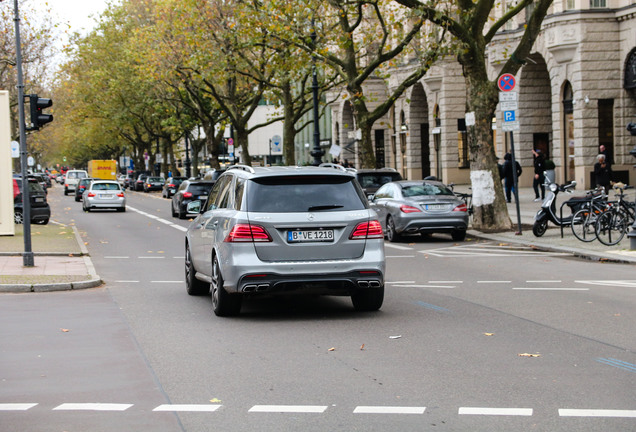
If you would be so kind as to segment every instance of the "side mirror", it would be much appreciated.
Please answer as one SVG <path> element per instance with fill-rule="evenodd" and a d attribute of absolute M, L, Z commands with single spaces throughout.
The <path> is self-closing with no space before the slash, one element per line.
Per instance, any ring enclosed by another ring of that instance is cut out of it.
<path fill-rule="evenodd" d="M 200 200 L 195 200 L 187 204 L 186 208 L 187 213 L 193 213 L 198 214 L 200 213 L 202 209 L 201 202 Z"/>
<path fill-rule="evenodd" d="M 373 194 L 368 194 L 367 197 L 368 201 L 371 202 L 374 200 L 375 195 Z"/>

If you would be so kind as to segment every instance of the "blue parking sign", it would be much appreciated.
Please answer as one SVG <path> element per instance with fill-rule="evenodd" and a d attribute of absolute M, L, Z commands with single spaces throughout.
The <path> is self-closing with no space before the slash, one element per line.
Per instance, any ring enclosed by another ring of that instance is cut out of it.
<path fill-rule="evenodd" d="M 516 120 L 516 112 L 513 110 L 509 111 L 504 111 L 504 121 L 507 122 L 511 122 Z"/>

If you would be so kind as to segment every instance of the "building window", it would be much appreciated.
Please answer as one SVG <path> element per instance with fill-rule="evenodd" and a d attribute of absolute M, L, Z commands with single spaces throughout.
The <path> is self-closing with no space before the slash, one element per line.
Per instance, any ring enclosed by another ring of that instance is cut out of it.
<path fill-rule="evenodd" d="M 575 1 L 576 0 L 566 0 L 565 2 L 565 6 L 566 10 L 572 10 L 576 8 Z"/>
<path fill-rule="evenodd" d="M 590 7 L 591 9 L 602 8 L 607 8 L 607 1 L 605 0 L 590 0 Z"/>

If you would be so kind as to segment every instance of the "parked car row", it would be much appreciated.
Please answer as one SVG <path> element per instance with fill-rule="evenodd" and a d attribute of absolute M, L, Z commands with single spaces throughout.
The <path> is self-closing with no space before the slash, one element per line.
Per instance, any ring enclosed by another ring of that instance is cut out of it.
<path fill-rule="evenodd" d="M 29 176 L 28 179 L 30 210 L 30 222 L 40 224 L 48 224 L 51 214 L 50 207 L 47 200 L 47 196 L 45 191 L 39 182 L 34 178 Z M 13 183 L 14 211 L 14 222 L 18 224 L 24 223 L 23 204 L 23 180 L 22 176 L 13 176 Z"/>

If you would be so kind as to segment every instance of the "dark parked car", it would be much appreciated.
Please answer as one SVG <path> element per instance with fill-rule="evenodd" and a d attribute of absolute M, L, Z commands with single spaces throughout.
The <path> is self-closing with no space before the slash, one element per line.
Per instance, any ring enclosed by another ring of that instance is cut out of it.
<path fill-rule="evenodd" d="M 131 188 L 132 190 L 137 191 L 142 191 L 144 187 L 144 183 L 145 181 L 149 176 L 146 174 L 140 174 L 136 180 Z"/>
<path fill-rule="evenodd" d="M 187 177 L 169 177 L 166 181 L 162 190 L 162 197 L 167 198 L 171 198 L 176 192 L 179 187 L 183 181 L 187 180 Z"/>
<path fill-rule="evenodd" d="M 400 181 L 388 183 L 381 187 L 371 199 L 371 207 L 377 213 L 387 239 L 392 242 L 398 241 L 402 234 L 409 234 L 450 233 L 453 240 L 460 241 L 465 239 L 468 222 L 468 210 L 465 202 L 456 196 L 450 188 L 438 181 L 420 180 L 416 181 Z"/>
<path fill-rule="evenodd" d="M 33 174 L 28 174 L 28 177 L 36 180 L 42 187 L 44 191 L 48 194 L 48 187 L 52 185 L 50 185 L 50 180 L 48 180 L 48 177 L 43 174 L 39 173 L 35 173 Z"/>
<path fill-rule="evenodd" d="M 123 181 L 123 185 L 122 185 L 124 189 L 132 189 L 135 182 L 135 178 L 134 174 L 126 174 Z"/>
<path fill-rule="evenodd" d="M 35 179 L 29 178 L 28 181 L 29 188 L 30 208 L 30 215 L 31 223 L 44 224 L 48 224 L 50 217 L 50 207 L 47 201 L 47 197 L 45 192 L 41 185 Z M 13 177 L 14 201 L 14 222 L 20 224 L 24 222 L 23 211 L 22 194 L 23 186 L 21 177 Z"/>
<path fill-rule="evenodd" d="M 143 191 L 146 192 L 162 190 L 165 183 L 165 182 L 164 178 L 160 177 L 148 177 L 143 184 Z"/>
<path fill-rule="evenodd" d="M 204 206 L 207 199 L 207 197 L 215 182 L 214 181 L 196 180 L 186 180 L 182 182 L 177 191 L 172 198 L 171 205 L 171 210 L 173 218 L 177 216 L 181 219 L 185 219 L 188 213 L 186 208 L 188 203 L 194 200 L 200 200 Z"/>
<path fill-rule="evenodd" d="M 77 188 L 75 190 L 75 202 L 79 202 L 82 198 L 83 193 L 90 184 L 93 181 L 98 179 L 92 178 L 84 178 L 79 181 Z"/>
<path fill-rule="evenodd" d="M 395 169 L 389 168 L 382 168 L 380 169 L 363 169 L 355 170 L 355 174 L 357 179 L 366 195 L 373 194 L 383 185 L 390 182 L 402 180 L 402 176 Z"/>

